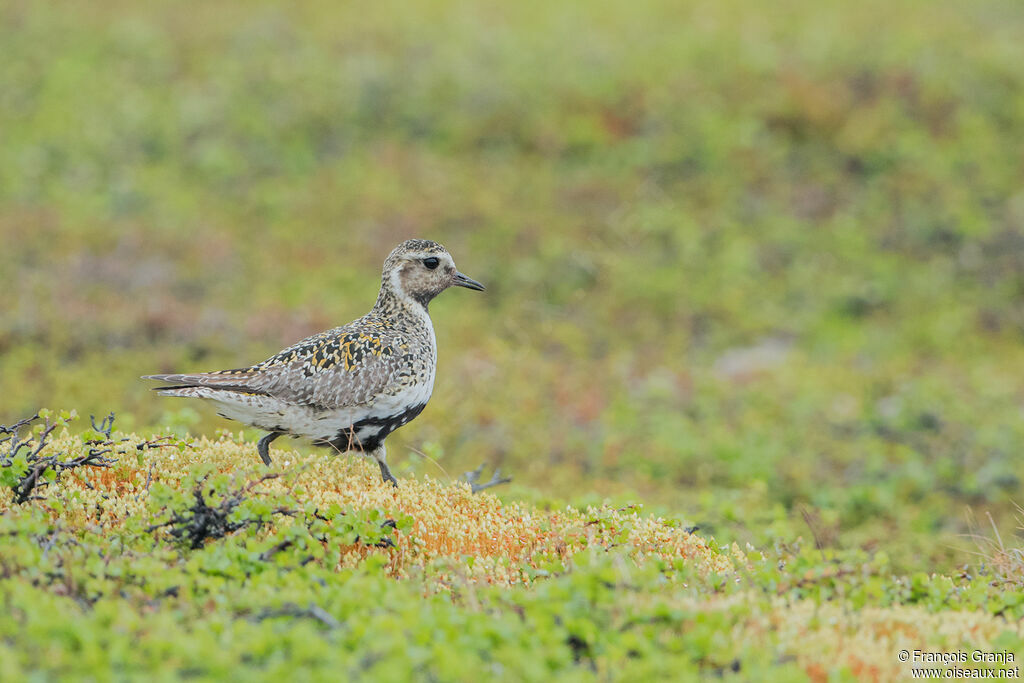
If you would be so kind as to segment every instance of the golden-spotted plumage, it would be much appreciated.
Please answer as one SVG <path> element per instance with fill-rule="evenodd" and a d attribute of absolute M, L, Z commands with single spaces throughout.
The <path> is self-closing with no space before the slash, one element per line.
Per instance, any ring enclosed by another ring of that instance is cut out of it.
<path fill-rule="evenodd" d="M 156 388 L 164 395 L 202 398 L 215 402 L 221 415 L 270 432 L 260 441 L 258 452 L 269 465 L 269 443 L 283 434 L 309 438 L 316 444 L 370 453 L 378 460 L 384 480 L 396 483 L 385 462 L 384 439 L 394 430 L 410 421 L 424 408 L 432 392 L 436 363 L 435 337 L 427 306 L 445 288 L 456 285 L 482 291 L 483 286 L 458 272 L 450 255 L 440 244 L 426 240 L 409 240 L 398 246 L 385 261 L 379 298 L 369 313 L 351 323 L 309 337 L 248 368 L 205 373 L 146 376 L 173 385 Z"/>

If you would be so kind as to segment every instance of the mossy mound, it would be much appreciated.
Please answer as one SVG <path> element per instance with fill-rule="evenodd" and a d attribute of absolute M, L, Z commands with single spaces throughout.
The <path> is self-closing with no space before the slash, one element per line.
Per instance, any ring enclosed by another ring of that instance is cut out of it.
<path fill-rule="evenodd" d="M 921 576 L 911 580 L 891 576 L 883 557 L 840 557 L 813 550 L 790 549 L 773 556 L 720 547 L 674 521 L 642 514 L 638 506 L 546 509 L 472 492 L 466 483 L 406 478 L 397 490 L 380 482 L 374 464 L 357 458 L 279 449 L 269 471 L 255 457 L 253 444 L 228 437 L 184 441 L 89 431 L 57 435 L 39 452 L 69 463 L 94 448 L 115 462 L 67 469 L 58 477 L 44 475 L 22 505 L 8 487 L 0 500 L 0 597 L 10 617 L 0 624 L 0 679 L 77 677 L 97 679 L 328 677 L 394 679 L 471 680 L 483 675 L 510 680 L 675 678 L 684 673 L 823 680 L 834 671 L 882 681 L 907 676 L 909 665 L 898 661 L 897 651 L 1016 651 L 1021 647 L 1020 600 L 983 582 Z"/>

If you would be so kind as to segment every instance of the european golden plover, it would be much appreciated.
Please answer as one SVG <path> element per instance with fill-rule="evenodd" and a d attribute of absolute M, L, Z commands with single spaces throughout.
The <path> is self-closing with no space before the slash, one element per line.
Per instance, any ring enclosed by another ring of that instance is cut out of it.
<path fill-rule="evenodd" d="M 314 444 L 371 454 L 379 465 L 383 480 L 398 486 L 386 463 L 385 438 L 393 431 L 411 421 L 423 410 L 432 393 L 436 367 L 436 340 L 428 309 L 429 302 L 448 287 L 457 286 L 483 291 L 483 285 L 459 272 L 447 250 L 434 241 L 415 239 L 404 242 L 392 251 L 384 263 L 380 293 L 370 313 L 348 324 L 312 336 L 251 367 L 206 373 L 153 375 L 143 377 L 174 384 L 154 389 L 166 396 L 195 397 L 214 402 L 221 416 L 270 432 L 258 442 L 257 451 L 265 464 L 270 465 L 269 444 L 284 434 L 311 439 Z"/>

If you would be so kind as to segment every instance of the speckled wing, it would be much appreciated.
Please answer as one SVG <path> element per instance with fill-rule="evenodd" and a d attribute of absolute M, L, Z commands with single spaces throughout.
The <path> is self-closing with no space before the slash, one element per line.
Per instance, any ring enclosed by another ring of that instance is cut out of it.
<path fill-rule="evenodd" d="M 387 392 L 401 377 L 404 338 L 393 329 L 374 328 L 362 321 L 310 337 L 256 366 L 256 374 L 252 386 L 282 400 L 327 409 L 366 404 L 379 395 Z"/>
<path fill-rule="evenodd" d="M 200 386 L 231 391 L 269 395 L 288 403 L 306 405 L 317 408 L 329 409 L 366 404 L 401 380 L 406 341 L 396 330 L 362 320 L 309 337 L 252 367 L 218 372 L 183 375 L 157 375 L 150 378 L 187 386 Z"/>

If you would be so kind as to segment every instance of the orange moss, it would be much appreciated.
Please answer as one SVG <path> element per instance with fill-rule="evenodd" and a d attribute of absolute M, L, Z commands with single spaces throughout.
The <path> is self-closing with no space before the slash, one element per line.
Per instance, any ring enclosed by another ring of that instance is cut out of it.
<path fill-rule="evenodd" d="M 557 558 L 564 562 L 584 549 L 622 543 L 621 530 L 627 529 L 625 540 L 637 562 L 653 557 L 670 561 L 683 559 L 704 571 L 731 571 L 733 561 L 710 548 L 706 540 L 630 509 L 618 510 L 603 509 L 543 511 L 516 502 L 503 503 L 491 493 L 473 494 L 465 483 L 443 483 L 429 477 L 402 480 L 398 489 L 381 483 L 376 467 L 366 460 L 352 456 L 286 451 L 276 453 L 272 469 L 283 476 L 261 483 L 257 491 L 292 494 L 300 504 L 310 502 L 324 510 L 333 504 L 356 509 L 378 509 L 391 516 L 408 515 L 414 522 L 410 531 L 393 534 L 394 549 L 384 550 L 355 545 L 341 554 L 338 566 L 354 566 L 371 553 L 389 553 L 388 573 L 400 578 L 443 560 L 455 563 L 468 580 L 502 585 L 529 584 L 531 571 Z M 134 458 L 124 458 L 112 468 L 85 468 L 66 474 L 61 484 L 41 490 L 44 499 L 76 500 L 77 504 L 51 507 L 53 516 L 80 523 L 86 521 L 117 527 L 130 515 L 144 513 L 148 504 L 148 487 L 157 482 L 179 488 L 188 474 L 203 465 L 238 478 L 239 486 L 266 474 L 251 444 L 223 438 L 213 441 L 203 438 L 184 451 L 169 448 L 147 451 L 141 463 Z M 74 448 L 74 441 L 65 434 L 53 444 L 53 448 Z"/>

